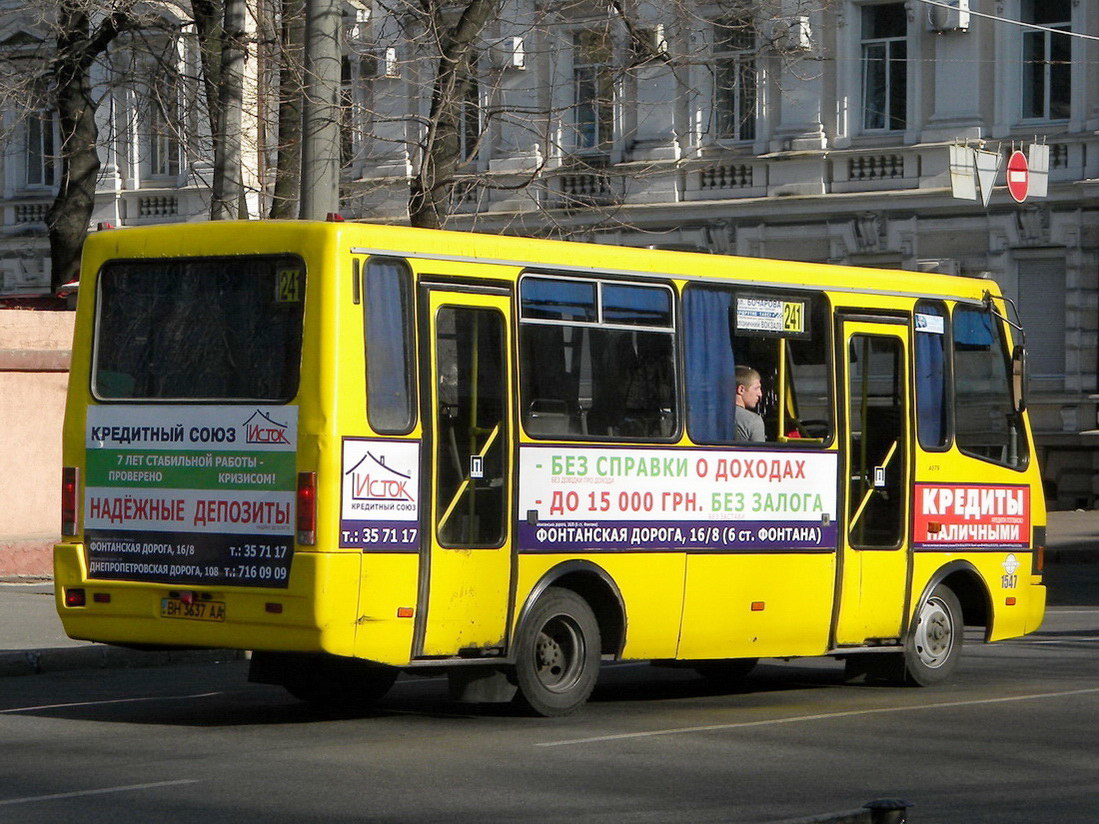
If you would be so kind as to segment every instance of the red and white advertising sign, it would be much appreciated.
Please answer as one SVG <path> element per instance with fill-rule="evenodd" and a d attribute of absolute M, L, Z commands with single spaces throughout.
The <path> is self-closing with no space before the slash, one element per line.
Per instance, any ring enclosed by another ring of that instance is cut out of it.
<path fill-rule="evenodd" d="M 1030 541 L 1031 512 L 1029 487 L 1011 485 L 917 484 L 915 490 L 915 507 L 913 544 L 919 548 L 990 547 L 1026 547 Z"/>
<path fill-rule="evenodd" d="M 1007 184 L 1010 193 L 1015 201 L 1021 203 L 1026 199 L 1029 188 L 1029 166 L 1025 155 L 1020 151 L 1014 151 L 1009 159 L 1006 172 Z"/>

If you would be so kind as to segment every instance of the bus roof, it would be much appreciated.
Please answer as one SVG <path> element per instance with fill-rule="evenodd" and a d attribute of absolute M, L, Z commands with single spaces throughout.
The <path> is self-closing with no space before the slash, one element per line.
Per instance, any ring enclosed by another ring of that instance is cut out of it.
<path fill-rule="evenodd" d="M 85 248 L 85 260 L 128 259 L 295 252 L 326 247 L 358 253 L 386 254 L 415 259 L 479 262 L 569 274 L 593 274 L 631 276 L 659 276 L 680 279 L 729 279 L 756 285 L 777 285 L 858 293 L 887 293 L 980 301 L 986 293 L 1000 294 L 996 281 L 960 276 L 688 252 L 645 249 L 609 245 L 350 222 L 282 221 L 218 221 L 201 223 L 171 224 L 103 231 L 90 235 Z M 853 283 L 852 273 L 865 274 Z"/>

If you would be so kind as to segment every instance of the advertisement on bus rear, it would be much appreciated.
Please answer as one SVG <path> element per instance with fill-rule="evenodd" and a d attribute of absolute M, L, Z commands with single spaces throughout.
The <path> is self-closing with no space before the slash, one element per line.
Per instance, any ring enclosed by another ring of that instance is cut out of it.
<path fill-rule="evenodd" d="M 284 588 L 288 586 L 295 527 L 297 406 L 178 406 L 136 407 L 111 405 L 88 407 L 84 524 L 90 578 L 196 585 L 208 584 Z"/>
<path fill-rule="evenodd" d="M 833 452 L 761 451 L 554 447 L 522 447 L 520 456 L 519 549 L 530 552 L 571 552 L 585 550 L 831 551 L 837 547 L 837 455 Z"/>

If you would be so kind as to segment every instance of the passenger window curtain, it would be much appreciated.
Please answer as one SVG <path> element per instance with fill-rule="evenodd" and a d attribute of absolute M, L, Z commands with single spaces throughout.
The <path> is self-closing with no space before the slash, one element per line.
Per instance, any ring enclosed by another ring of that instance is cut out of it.
<path fill-rule="evenodd" d="M 731 292 L 692 287 L 687 289 L 685 302 L 686 374 L 690 434 L 693 440 L 705 443 L 733 442 L 735 429 L 734 407 L 735 399 L 735 364 L 730 341 L 729 316 L 732 299 Z"/>
<path fill-rule="evenodd" d="M 945 396 L 945 384 L 946 378 L 944 345 L 945 335 L 922 332 L 916 332 L 916 343 L 917 422 L 920 442 L 926 447 L 939 447 L 945 445 L 947 428 Z M 926 307 L 917 310 L 926 314 L 942 315 L 938 309 Z"/>

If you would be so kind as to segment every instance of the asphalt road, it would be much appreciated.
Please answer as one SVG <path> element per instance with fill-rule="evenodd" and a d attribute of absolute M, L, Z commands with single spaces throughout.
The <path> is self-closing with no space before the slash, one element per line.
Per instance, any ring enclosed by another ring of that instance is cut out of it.
<path fill-rule="evenodd" d="M 988 646 L 971 644 L 952 682 L 925 690 L 843 684 L 841 665 L 831 661 L 765 662 L 737 693 L 716 691 L 690 673 L 632 664 L 605 667 L 594 701 L 580 714 L 563 720 L 529 719 L 449 703 L 443 679 L 402 679 L 376 712 L 366 717 L 332 717 L 316 713 L 273 687 L 246 684 L 244 663 L 40 675 L 0 680 L 0 822 L 110 821 L 114 824 L 185 821 L 195 824 L 343 822 L 770 822 L 846 810 L 883 795 L 914 801 L 910 823 L 1094 821 L 1099 761 L 1099 611 L 1090 569 L 1080 568 L 1083 583 L 1061 589 L 1069 603 L 1051 608 L 1042 631 L 1024 639 Z"/>

